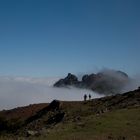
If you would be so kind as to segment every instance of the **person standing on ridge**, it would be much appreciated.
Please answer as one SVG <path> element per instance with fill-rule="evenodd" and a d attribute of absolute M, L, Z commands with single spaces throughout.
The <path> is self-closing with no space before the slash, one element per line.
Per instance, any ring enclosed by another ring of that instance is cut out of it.
<path fill-rule="evenodd" d="M 88 100 L 87 99 L 87 95 L 85 93 L 84 97 L 84 101 Z"/>
<path fill-rule="evenodd" d="M 89 100 L 91 100 L 91 94 L 89 94 Z"/>

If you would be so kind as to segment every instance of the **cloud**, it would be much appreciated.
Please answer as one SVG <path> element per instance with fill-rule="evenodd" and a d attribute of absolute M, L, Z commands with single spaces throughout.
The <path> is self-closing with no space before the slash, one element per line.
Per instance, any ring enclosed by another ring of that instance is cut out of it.
<path fill-rule="evenodd" d="M 61 77 L 40 78 L 24 77 L 18 77 L 4 76 L 0 76 L 0 110 L 5 109 L 9 109 L 14 108 L 19 106 L 23 106 L 35 103 L 46 103 L 50 102 L 55 99 L 61 100 L 72 101 L 76 101 L 83 100 L 83 95 L 86 94 L 91 94 L 92 96 L 92 98 L 98 98 L 106 95 L 102 94 L 100 94 L 90 91 L 91 90 L 72 88 L 73 87 L 67 88 L 55 88 L 54 89 L 53 84 L 61 78 Z M 126 85 L 122 91 L 123 93 L 132 90 L 137 89 L 140 85 L 140 75 L 137 75 L 129 78 L 132 80 L 129 80 L 128 84 Z M 122 79 L 122 77 L 119 77 L 114 74 L 114 71 L 110 70 L 103 70 L 102 72 L 106 73 L 108 75 L 114 76 L 115 78 L 123 80 Z M 115 84 L 113 81 L 112 84 Z"/>
<path fill-rule="evenodd" d="M 131 91 L 137 89 L 139 86 L 140 88 L 140 75 L 138 74 L 130 78 L 129 83 L 124 87 L 123 92 Z"/>
<path fill-rule="evenodd" d="M 83 96 L 85 93 L 88 94 L 90 93 L 92 96 L 92 98 L 95 98 L 103 96 L 104 95 L 100 95 L 89 90 L 73 88 L 72 87 L 68 89 L 69 88 L 54 88 L 52 85 L 60 78 L 41 78 L 21 77 L 17 77 L 1 76 L 0 79 L 0 109 L 10 109 L 15 107 L 22 106 L 35 103 L 50 102 L 55 99 L 62 100 L 68 100 L 66 101 L 73 100 L 83 100 Z"/>

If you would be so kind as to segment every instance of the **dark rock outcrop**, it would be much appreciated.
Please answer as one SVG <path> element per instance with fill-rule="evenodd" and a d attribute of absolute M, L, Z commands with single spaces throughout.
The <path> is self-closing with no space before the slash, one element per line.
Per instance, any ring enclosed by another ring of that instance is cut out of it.
<path fill-rule="evenodd" d="M 58 123 L 62 121 L 64 117 L 65 113 L 63 112 L 58 112 L 57 114 L 53 116 L 48 119 L 46 125 L 49 125 Z"/>
<path fill-rule="evenodd" d="M 114 94 L 121 93 L 121 92 L 125 85 L 129 82 L 129 78 L 127 74 L 121 71 L 109 70 L 105 70 L 107 71 L 103 71 L 96 74 L 85 75 L 83 76 L 81 81 L 78 81 L 78 78 L 76 76 L 69 73 L 67 77 L 63 79 L 61 79 L 53 85 L 56 87 L 61 87 L 74 86 L 80 88 L 84 88 L 89 89 L 93 91 L 95 91 L 99 93 L 106 94 Z"/>
<path fill-rule="evenodd" d="M 74 75 L 70 73 L 69 73 L 66 78 L 62 79 L 61 79 L 53 85 L 56 87 L 63 87 L 72 85 L 76 85 L 78 82 L 78 78 Z"/>
<path fill-rule="evenodd" d="M 39 111 L 34 115 L 28 118 L 25 122 L 25 124 L 27 124 L 31 123 L 31 122 L 36 120 L 40 118 L 46 114 L 50 111 L 55 111 L 59 110 L 60 104 L 60 102 L 56 100 L 53 100 L 48 106 Z"/>

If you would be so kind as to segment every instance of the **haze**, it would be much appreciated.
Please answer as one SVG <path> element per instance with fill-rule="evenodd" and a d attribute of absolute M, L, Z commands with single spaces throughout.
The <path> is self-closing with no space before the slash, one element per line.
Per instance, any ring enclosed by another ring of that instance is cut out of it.
<path fill-rule="evenodd" d="M 107 68 L 124 71 L 129 75 L 139 74 L 140 68 L 139 62 L 140 58 L 139 51 L 140 53 L 140 0 L 0 0 L 0 109 L 11 108 L 24 105 L 41 102 L 49 102 L 54 99 L 67 100 L 83 100 L 83 93 L 91 93 L 92 97 L 99 97 L 101 96 L 90 91 L 77 89 L 56 89 L 50 86 L 56 79 L 52 77 L 65 77 L 68 73 L 79 74 L 84 73 L 88 74 L 88 72 L 93 73 L 103 68 Z M 139 81 L 135 83 L 131 89 L 132 84 L 127 86 L 124 92 L 130 90 L 139 85 Z M 48 79 L 44 78 L 46 77 L 51 77 Z M 30 78 L 32 77 L 38 77 L 36 78 Z"/>
<path fill-rule="evenodd" d="M 59 79 L 57 78 L 41 78 L 21 77 L 0 77 L 0 109 L 9 109 L 21 106 L 23 106 L 35 103 L 48 103 L 55 99 L 59 100 L 72 101 L 79 101 L 83 100 L 83 95 L 86 94 L 91 94 L 92 96 L 92 98 L 97 98 L 102 96 L 104 95 L 100 95 L 89 90 L 80 89 L 72 88 L 73 87 L 66 89 L 68 88 L 55 88 L 52 86 L 55 81 Z"/>

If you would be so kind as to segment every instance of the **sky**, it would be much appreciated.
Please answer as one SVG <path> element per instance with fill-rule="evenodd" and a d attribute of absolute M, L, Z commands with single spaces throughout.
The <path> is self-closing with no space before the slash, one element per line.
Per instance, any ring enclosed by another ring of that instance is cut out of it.
<path fill-rule="evenodd" d="M 138 74 L 140 70 L 140 64 L 139 66 L 140 56 L 139 54 L 140 50 L 140 0 L 0 0 L 0 75 L 21 76 L 47 77 L 56 76 L 63 76 L 70 72 L 75 74 L 93 72 L 103 68 L 107 68 L 121 70 L 131 75 Z"/>

